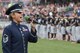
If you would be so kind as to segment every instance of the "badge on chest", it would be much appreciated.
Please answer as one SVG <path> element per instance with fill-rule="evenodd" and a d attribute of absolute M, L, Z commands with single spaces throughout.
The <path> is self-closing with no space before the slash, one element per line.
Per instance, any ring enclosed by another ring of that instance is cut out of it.
<path fill-rule="evenodd" d="M 24 27 L 22 27 L 23 32 L 24 31 L 28 31 L 29 30 Z"/>

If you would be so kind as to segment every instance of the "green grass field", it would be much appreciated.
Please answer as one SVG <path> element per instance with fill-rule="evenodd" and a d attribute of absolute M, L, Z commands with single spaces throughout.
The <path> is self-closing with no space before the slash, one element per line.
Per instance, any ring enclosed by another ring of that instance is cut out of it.
<path fill-rule="evenodd" d="M 1 32 L 0 34 L 0 53 L 2 53 L 2 48 L 1 45 L 2 47 L 1 42 Z"/>
<path fill-rule="evenodd" d="M 29 47 L 28 52 L 31 53 L 80 53 L 80 44 L 73 43 L 64 41 L 53 40 L 49 40 L 41 39 L 43 40 L 39 39 L 37 43 L 29 43 Z M 1 45 L 1 41 L 0 44 L 0 53 L 2 53 Z M 0 36 L 0 41 L 1 39 L 1 34 Z"/>

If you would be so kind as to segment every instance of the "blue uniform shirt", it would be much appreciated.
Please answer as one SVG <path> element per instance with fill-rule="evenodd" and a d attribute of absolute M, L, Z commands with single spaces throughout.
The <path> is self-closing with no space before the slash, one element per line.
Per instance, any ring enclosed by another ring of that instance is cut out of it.
<path fill-rule="evenodd" d="M 3 32 L 2 41 L 2 45 L 3 53 L 28 53 L 27 50 L 28 46 L 28 42 L 31 42 L 36 43 L 37 41 L 37 39 L 36 32 L 31 31 L 30 33 L 29 30 L 27 26 L 19 24 L 16 24 L 16 23 L 12 21 L 12 23 L 6 27 L 5 28 Z"/>

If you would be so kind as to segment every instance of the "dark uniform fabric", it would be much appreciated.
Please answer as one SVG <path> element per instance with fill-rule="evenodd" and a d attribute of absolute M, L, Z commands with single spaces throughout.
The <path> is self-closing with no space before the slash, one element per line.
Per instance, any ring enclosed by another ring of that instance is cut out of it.
<path fill-rule="evenodd" d="M 29 30 L 27 26 L 19 24 L 16 24 L 16 23 L 12 21 L 12 22 L 9 26 L 5 27 L 4 31 L 3 32 L 2 41 L 2 45 L 3 53 L 27 53 L 28 42 L 31 42 L 36 43 L 37 41 L 37 39 L 36 32 L 33 32 L 32 29 L 30 33 Z"/>

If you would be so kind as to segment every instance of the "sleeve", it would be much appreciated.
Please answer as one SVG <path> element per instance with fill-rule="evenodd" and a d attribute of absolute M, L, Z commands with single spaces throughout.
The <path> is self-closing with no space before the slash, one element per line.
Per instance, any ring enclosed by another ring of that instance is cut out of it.
<path fill-rule="evenodd" d="M 38 39 L 36 33 L 37 33 L 36 28 L 34 32 L 31 27 L 31 32 L 29 32 L 29 37 L 28 41 L 31 42 L 36 43 Z"/>
<path fill-rule="evenodd" d="M 2 39 L 2 47 L 3 53 L 11 53 L 11 34 L 9 29 L 5 28 L 3 32 Z"/>

